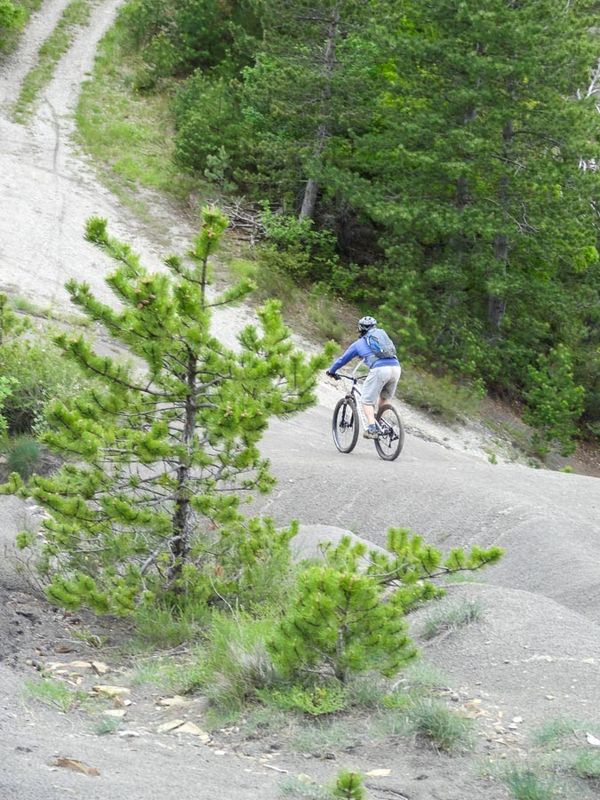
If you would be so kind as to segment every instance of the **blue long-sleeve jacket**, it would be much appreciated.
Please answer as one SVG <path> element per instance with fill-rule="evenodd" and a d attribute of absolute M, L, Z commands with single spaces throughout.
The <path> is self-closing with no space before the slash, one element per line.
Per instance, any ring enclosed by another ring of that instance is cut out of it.
<path fill-rule="evenodd" d="M 373 354 L 363 336 L 351 344 L 342 356 L 333 363 L 328 372 L 334 374 L 342 367 L 354 358 L 361 358 L 367 366 L 369 366 L 366 359 Z M 382 358 L 375 361 L 370 368 L 384 366 L 398 366 L 399 362 L 397 358 Z"/>

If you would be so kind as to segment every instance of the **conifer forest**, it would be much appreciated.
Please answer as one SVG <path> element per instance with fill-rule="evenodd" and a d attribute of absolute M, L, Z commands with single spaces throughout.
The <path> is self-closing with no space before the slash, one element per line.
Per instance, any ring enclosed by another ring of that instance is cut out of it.
<path fill-rule="evenodd" d="M 431 0 L 417 3 L 392 0 L 294 0 L 284 3 L 267 0 L 132 0 L 120 19 L 143 65 L 134 76 L 138 92 L 169 94 L 176 134 L 175 157 L 181 167 L 264 209 L 263 220 L 274 249 L 273 263 L 301 283 L 322 285 L 365 310 L 377 308 L 379 317 L 412 361 L 523 406 L 529 422 L 568 446 L 574 434 L 595 439 L 600 431 L 599 113 L 598 8 L 593 2 L 553 0 Z"/>

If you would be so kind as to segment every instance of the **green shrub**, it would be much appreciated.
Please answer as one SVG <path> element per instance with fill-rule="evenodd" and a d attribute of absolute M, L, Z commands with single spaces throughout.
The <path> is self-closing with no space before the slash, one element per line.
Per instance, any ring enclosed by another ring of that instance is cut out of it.
<path fill-rule="evenodd" d="M 253 35 L 260 35 L 260 25 L 252 2 L 224 3 L 220 0 L 135 0 L 127 4 L 121 14 L 121 19 L 130 34 L 132 44 L 141 50 L 153 86 L 159 79 L 173 75 L 184 76 L 197 69 L 209 71 L 226 60 L 232 69 L 246 63 L 248 46 Z"/>
<path fill-rule="evenodd" d="M 529 408 L 524 416 L 525 421 L 537 429 L 532 442 L 538 454 L 543 456 L 548 453 L 553 442 L 557 441 L 561 446 L 561 454 L 566 456 L 575 451 L 574 437 L 577 433 L 577 423 L 583 413 L 585 390 L 582 386 L 576 384 L 573 376 L 572 357 L 567 347 L 561 344 L 551 350 L 548 356 L 541 355 L 538 360 L 538 367 L 529 366 L 529 388 L 524 395 Z"/>
<path fill-rule="evenodd" d="M 24 481 L 28 480 L 34 472 L 39 460 L 41 449 L 39 443 L 33 438 L 26 436 L 19 436 L 12 441 L 7 452 L 7 466 L 9 473 L 17 472 Z"/>
<path fill-rule="evenodd" d="M 330 231 L 316 229 L 312 220 L 307 218 L 299 219 L 294 216 L 274 213 L 265 208 L 260 217 L 265 232 L 266 244 L 262 246 L 261 260 L 270 263 L 271 269 L 287 274 L 297 282 L 326 280 L 337 264 L 338 260 L 335 250 L 336 243 L 334 234 Z"/>
<path fill-rule="evenodd" d="M 9 434 L 39 434 L 45 427 L 45 410 L 50 401 L 54 399 L 66 399 L 79 393 L 87 383 L 75 365 L 61 356 L 56 348 L 47 340 L 21 337 L 18 341 L 7 341 L 0 346 L 0 374 L 14 381 L 10 396 L 5 398 L 3 414 L 6 420 Z"/>
<path fill-rule="evenodd" d="M 359 561 L 366 551 L 359 545 L 352 545 L 349 539 L 327 551 L 324 563 L 310 566 L 299 574 L 295 591 L 285 615 L 269 641 L 269 648 L 276 662 L 286 675 L 304 674 L 320 670 L 344 683 L 351 675 L 371 670 L 392 674 L 416 654 L 407 636 L 402 605 L 391 597 L 384 601 L 385 588 L 376 579 L 359 571 Z"/>
<path fill-rule="evenodd" d="M 224 189 L 230 191 L 235 187 L 231 183 L 235 177 L 233 166 L 239 159 L 239 153 L 245 138 L 240 136 L 239 123 L 240 112 L 236 100 L 236 92 L 229 81 L 211 79 L 201 72 L 197 72 L 184 83 L 177 96 L 174 105 L 176 131 L 175 140 L 175 159 L 177 163 L 204 176 Z"/>
<path fill-rule="evenodd" d="M 287 602 L 293 577 L 289 542 L 298 531 L 298 524 L 294 523 L 286 528 L 278 529 L 269 517 L 244 519 L 240 524 L 231 524 L 221 530 L 218 541 L 209 543 L 207 549 L 211 551 L 211 560 L 207 562 L 206 568 L 212 601 L 217 604 L 229 604 L 238 608 L 259 613 L 267 607 L 280 608 Z"/>
<path fill-rule="evenodd" d="M 17 5 L 9 0 L 0 0 L 0 53 L 5 52 L 13 40 L 14 36 L 24 25 L 26 18 L 26 12 L 21 6 Z"/>
<path fill-rule="evenodd" d="M 8 424 L 3 414 L 3 408 L 6 398 L 8 398 L 12 390 L 15 381 L 0 375 L 0 441 L 4 439 L 8 431 Z"/>

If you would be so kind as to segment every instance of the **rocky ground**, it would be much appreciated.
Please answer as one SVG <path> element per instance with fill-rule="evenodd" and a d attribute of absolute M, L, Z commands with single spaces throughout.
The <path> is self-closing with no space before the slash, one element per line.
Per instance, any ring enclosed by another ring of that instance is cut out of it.
<path fill-rule="evenodd" d="M 508 764 L 524 765 L 544 755 L 532 740 L 539 728 L 568 717 L 582 751 L 595 754 L 600 694 L 600 493 L 597 478 L 531 469 L 499 453 L 498 464 L 489 463 L 492 436 L 477 426 L 446 428 L 405 407 L 401 409 L 409 432 L 401 459 L 391 464 L 379 461 L 371 445 L 361 441 L 352 455 L 339 455 L 329 437 L 331 411 L 340 394 L 339 386 L 324 382 L 319 389 L 319 407 L 289 422 L 274 422 L 263 444 L 279 482 L 274 493 L 255 507 L 284 523 L 295 517 L 305 523 L 304 536 L 327 533 L 321 526 L 350 530 L 382 546 L 388 526 L 409 526 L 440 547 L 499 544 L 507 549 L 503 562 L 473 583 L 451 585 L 447 602 L 462 598 L 478 603 L 483 617 L 467 627 L 427 640 L 422 637 L 425 611 L 413 618 L 413 630 L 427 663 L 441 672 L 436 691 L 476 725 L 473 751 L 448 756 L 414 737 L 382 731 L 375 713 L 358 710 L 331 729 L 322 723 L 248 719 L 211 729 L 205 698 L 194 696 L 174 700 L 174 693 L 133 679 L 141 659 L 128 648 L 130 633 L 122 623 L 69 614 L 50 608 L 18 569 L 12 544 L 17 529 L 36 524 L 35 512 L 12 497 L 0 500 L 0 797 L 21 800 L 53 800 L 60 797 L 113 798 L 276 798 L 294 783 L 297 796 L 318 796 L 315 786 L 329 782 L 342 767 L 364 771 L 370 797 L 418 800 L 471 800 L 512 796 L 496 775 Z M 189 225 L 161 200 L 155 200 L 156 227 L 135 219 L 97 180 L 92 167 L 72 143 L 74 107 L 79 87 L 91 67 L 96 42 L 110 24 L 121 0 L 97 2 L 89 26 L 81 31 L 26 126 L 14 124 L 9 115 L 23 77 L 34 62 L 39 45 L 53 28 L 67 0 L 47 0 L 26 31 L 19 49 L 0 69 L 0 288 L 40 304 L 66 310 L 65 280 L 83 275 L 101 297 L 108 297 L 103 282 L 107 261 L 82 239 L 83 223 L 91 213 L 108 217 L 113 233 L 133 243 L 148 264 L 158 268 L 166 237 L 170 250 L 184 250 Z M 38 688 L 44 674 L 75 694 L 71 710 L 61 710 L 58 699 L 42 702 Z M 600 789 L 592 780 L 567 781 L 566 773 L 557 780 L 562 796 L 576 800 L 597 797 Z M 220 323 L 231 340 L 252 311 L 238 308 Z M 101 734 L 99 725 L 113 719 L 114 731 Z M 106 685 L 128 690 L 111 697 Z M 190 655 L 178 651 L 169 656 L 176 662 Z"/>

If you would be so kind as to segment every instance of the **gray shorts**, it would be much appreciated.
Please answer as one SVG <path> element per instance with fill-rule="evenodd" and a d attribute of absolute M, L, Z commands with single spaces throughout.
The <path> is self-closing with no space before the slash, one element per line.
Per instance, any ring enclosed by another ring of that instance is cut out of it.
<path fill-rule="evenodd" d="M 363 386 L 362 393 L 362 404 L 377 406 L 380 395 L 383 400 L 390 400 L 395 394 L 401 373 L 401 366 L 381 366 L 370 369 Z"/>

